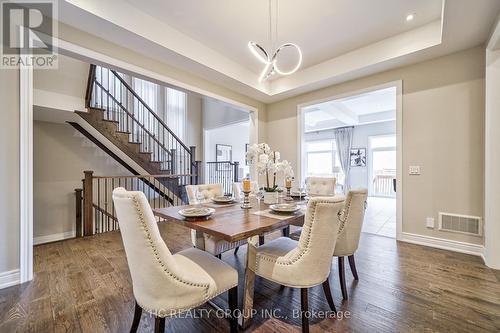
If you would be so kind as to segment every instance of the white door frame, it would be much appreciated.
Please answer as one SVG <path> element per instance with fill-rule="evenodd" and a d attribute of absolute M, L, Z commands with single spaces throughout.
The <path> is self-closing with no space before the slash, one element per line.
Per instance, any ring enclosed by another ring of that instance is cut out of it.
<path fill-rule="evenodd" d="M 33 276 L 33 71 L 31 66 L 20 66 L 20 145 L 19 149 L 20 155 L 20 233 L 19 237 L 20 269 L 20 283 L 32 280 Z M 259 109 L 254 107 L 198 87 L 165 76 L 139 66 L 133 65 L 116 58 L 54 37 L 53 40 L 60 54 L 79 59 L 86 62 L 102 65 L 119 70 L 123 70 L 160 82 L 204 95 L 238 106 L 250 111 L 250 144 L 258 142 Z M 251 169 L 252 175 L 257 173 Z"/>
<path fill-rule="evenodd" d="M 33 67 L 21 64 L 19 68 L 20 96 L 20 144 L 19 148 L 20 158 L 20 230 L 19 236 L 20 274 L 20 284 L 32 280 L 33 276 Z"/>
<path fill-rule="evenodd" d="M 403 144 L 403 107 L 402 98 L 403 84 L 403 80 L 397 80 L 362 89 L 332 96 L 300 104 L 297 105 L 297 140 L 296 144 L 297 148 L 297 174 L 301 183 L 303 179 L 302 173 L 304 168 L 303 164 L 302 153 L 304 149 L 304 145 L 302 132 L 303 128 L 303 117 L 304 115 L 303 108 L 309 106 L 320 103 L 342 98 L 349 97 L 376 90 L 392 87 L 396 87 L 396 148 L 397 160 L 396 183 L 397 190 L 396 193 L 396 239 L 400 241 L 402 237 L 403 213 Z"/>

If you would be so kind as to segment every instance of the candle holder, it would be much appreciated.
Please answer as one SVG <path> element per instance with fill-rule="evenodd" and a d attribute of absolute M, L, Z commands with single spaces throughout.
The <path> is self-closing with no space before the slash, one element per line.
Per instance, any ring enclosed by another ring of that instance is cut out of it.
<path fill-rule="evenodd" d="M 286 194 L 285 201 L 293 201 L 293 198 L 291 196 L 291 187 L 287 187 L 286 190 Z"/>
<path fill-rule="evenodd" d="M 241 204 L 241 208 L 244 209 L 248 209 L 252 208 L 252 204 L 251 206 L 249 197 L 250 191 L 243 191 L 244 195 L 243 203 Z"/>

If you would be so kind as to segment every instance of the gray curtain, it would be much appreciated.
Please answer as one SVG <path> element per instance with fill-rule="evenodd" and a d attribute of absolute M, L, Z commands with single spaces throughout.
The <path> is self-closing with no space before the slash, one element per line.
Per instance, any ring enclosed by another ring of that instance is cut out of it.
<path fill-rule="evenodd" d="M 337 148 L 341 167 L 345 176 L 344 193 L 347 193 L 350 187 L 350 152 L 352 145 L 353 127 L 346 127 L 342 128 L 334 129 L 334 136 L 336 143 Z"/>

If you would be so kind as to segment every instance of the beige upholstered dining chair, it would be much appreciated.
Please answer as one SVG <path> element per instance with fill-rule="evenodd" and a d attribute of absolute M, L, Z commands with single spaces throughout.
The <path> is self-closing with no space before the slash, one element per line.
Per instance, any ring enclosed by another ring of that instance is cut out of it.
<path fill-rule="evenodd" d="M 337 213 L 343 208 L 343 200 L 335 197 L 314 197 L 309 200 L 305 217 L 303 231 L 298 242 L 287 237 L 281 237 L 271 241 L 259 247 L 249 243 L 248 268 L 257 275 L 285 286 L 301 289 L 301 300 L 302 328 L 303 332 L 308 332 L 309 328 L 308 317 L 304 312 L 308 312 L 308 288 L 322 284 L 325 295 L 332 311 L 336 311 L 328 281 L 328 277 L 330 273 L 332 257 L 338 235 L 340 224 Z"/>
<path fill-rule="evenodd" d="M 191 235 L 193 246 L 204 251 L 211 253 L 211 254 L 220 258 L 222 253 L 234 249 L 236 254 L 240 246 L 246 244 L 246 240 L 231 243 L 214 237 L 195 230 L 191 230 Z M 186 188 L 189 204 L 192 205 L 199 203 L 196 197 L 197 191 L 203 194 L 202 202 L 209 202 L 214 197 L 223 195 L 223 184 L 202 184 L 200 185 L 187 185 Z"/>
<path fill-rule="evenodd" d="M 134 318 L 132 323 L 131 332 L 136 332 L 139 324 L 141 315 L 143 310 L 155 316 L 155 333 L 165 331 L 165 318 L 187 311 L 198 306 L 229 290 L 229 305 L 233 313 L 237 306 L 237 293 L 238 275 L 236 270 L 209 254 L 194 248 L 187 249 L 172 255 L 161 237 L 156 221 L 150 206 L 143 192 L 128 191 L 123 188 L 118 188 L 113 191 L 113 198 L 133 285 L 133 293 L 136 301 Z M 231 332 L 237 332 L 237 320 L 233 317 L 230 322 Z"/>
<path fill-rule="evenodd" d="M 239 201 L 243 199 L 242 184 L 241 182 L 236 182 L 234 183 L 233 184 L 233 193 L 235 200 L 237 200 Z M 257 190 L 258 190 L 259 185 L 258 184 L 256 181 L 251 181 L 251 191 L 254 192 Z M 250 194 L 251 196 L 254 194 Z"/>
<path fill-rule="evenodd" d="M 345 277 L 344 262 L 344 257 L 348 257 L 349 263 L 354 279 L 358 281 L 358 275 L 355 264 L 354 254 L 358 247 L 364 218 L 367 200 L 367 189 L 355 189 L 348 192 L 345 201 L 344 206 L 339 213 L 339 217 L 341 224 L 339 231 L 339 234 L 333 255 L 338 257 L 339 279 L 343 298 L 348 300 Z"/>
<path fill-rule="evenodd" d="M 306 185 L 308 188 L 308 196 L 335 196 L 336 178 L 332 177 L 306 177 Z"/>

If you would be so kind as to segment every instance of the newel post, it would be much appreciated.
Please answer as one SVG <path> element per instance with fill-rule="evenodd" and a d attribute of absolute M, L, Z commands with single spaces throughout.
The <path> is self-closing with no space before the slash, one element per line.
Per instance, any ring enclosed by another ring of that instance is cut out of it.
<path fill-rule="evenodd" d="M 239 180 L 239 174 L 238 176 L 239 170 L 239 162 L 235 161 L 237 162 L 234 162 L 234 182 L 238 182 Z"/>
<path fill-rule="evenodd" d="M 83 197 L 83 189 L 78 188 L 80 189 L 75 189 L 75 194 L 76 214 L 76 237 L 82 237 L 82 217 L 83 201 L 82 203 Z"/>
<path fill-rule="evenodd" d="M 93 234 L 93 171 L 84 171 L 84 189 L 83 200 L 84 206 L 83 210 L 84 214 L 84 218 L 83 235 L 88 236 Z"/>
<path fill-rule="evenodd" d="M 194 146 L 190 146 L 190 167 L 189 172 L 191 175 L 190 180 L 190 184 L 193 185 L 195 184 L 196 180 L 196 175 L 195 177 L 196 169 L 196 147 Z"/>

